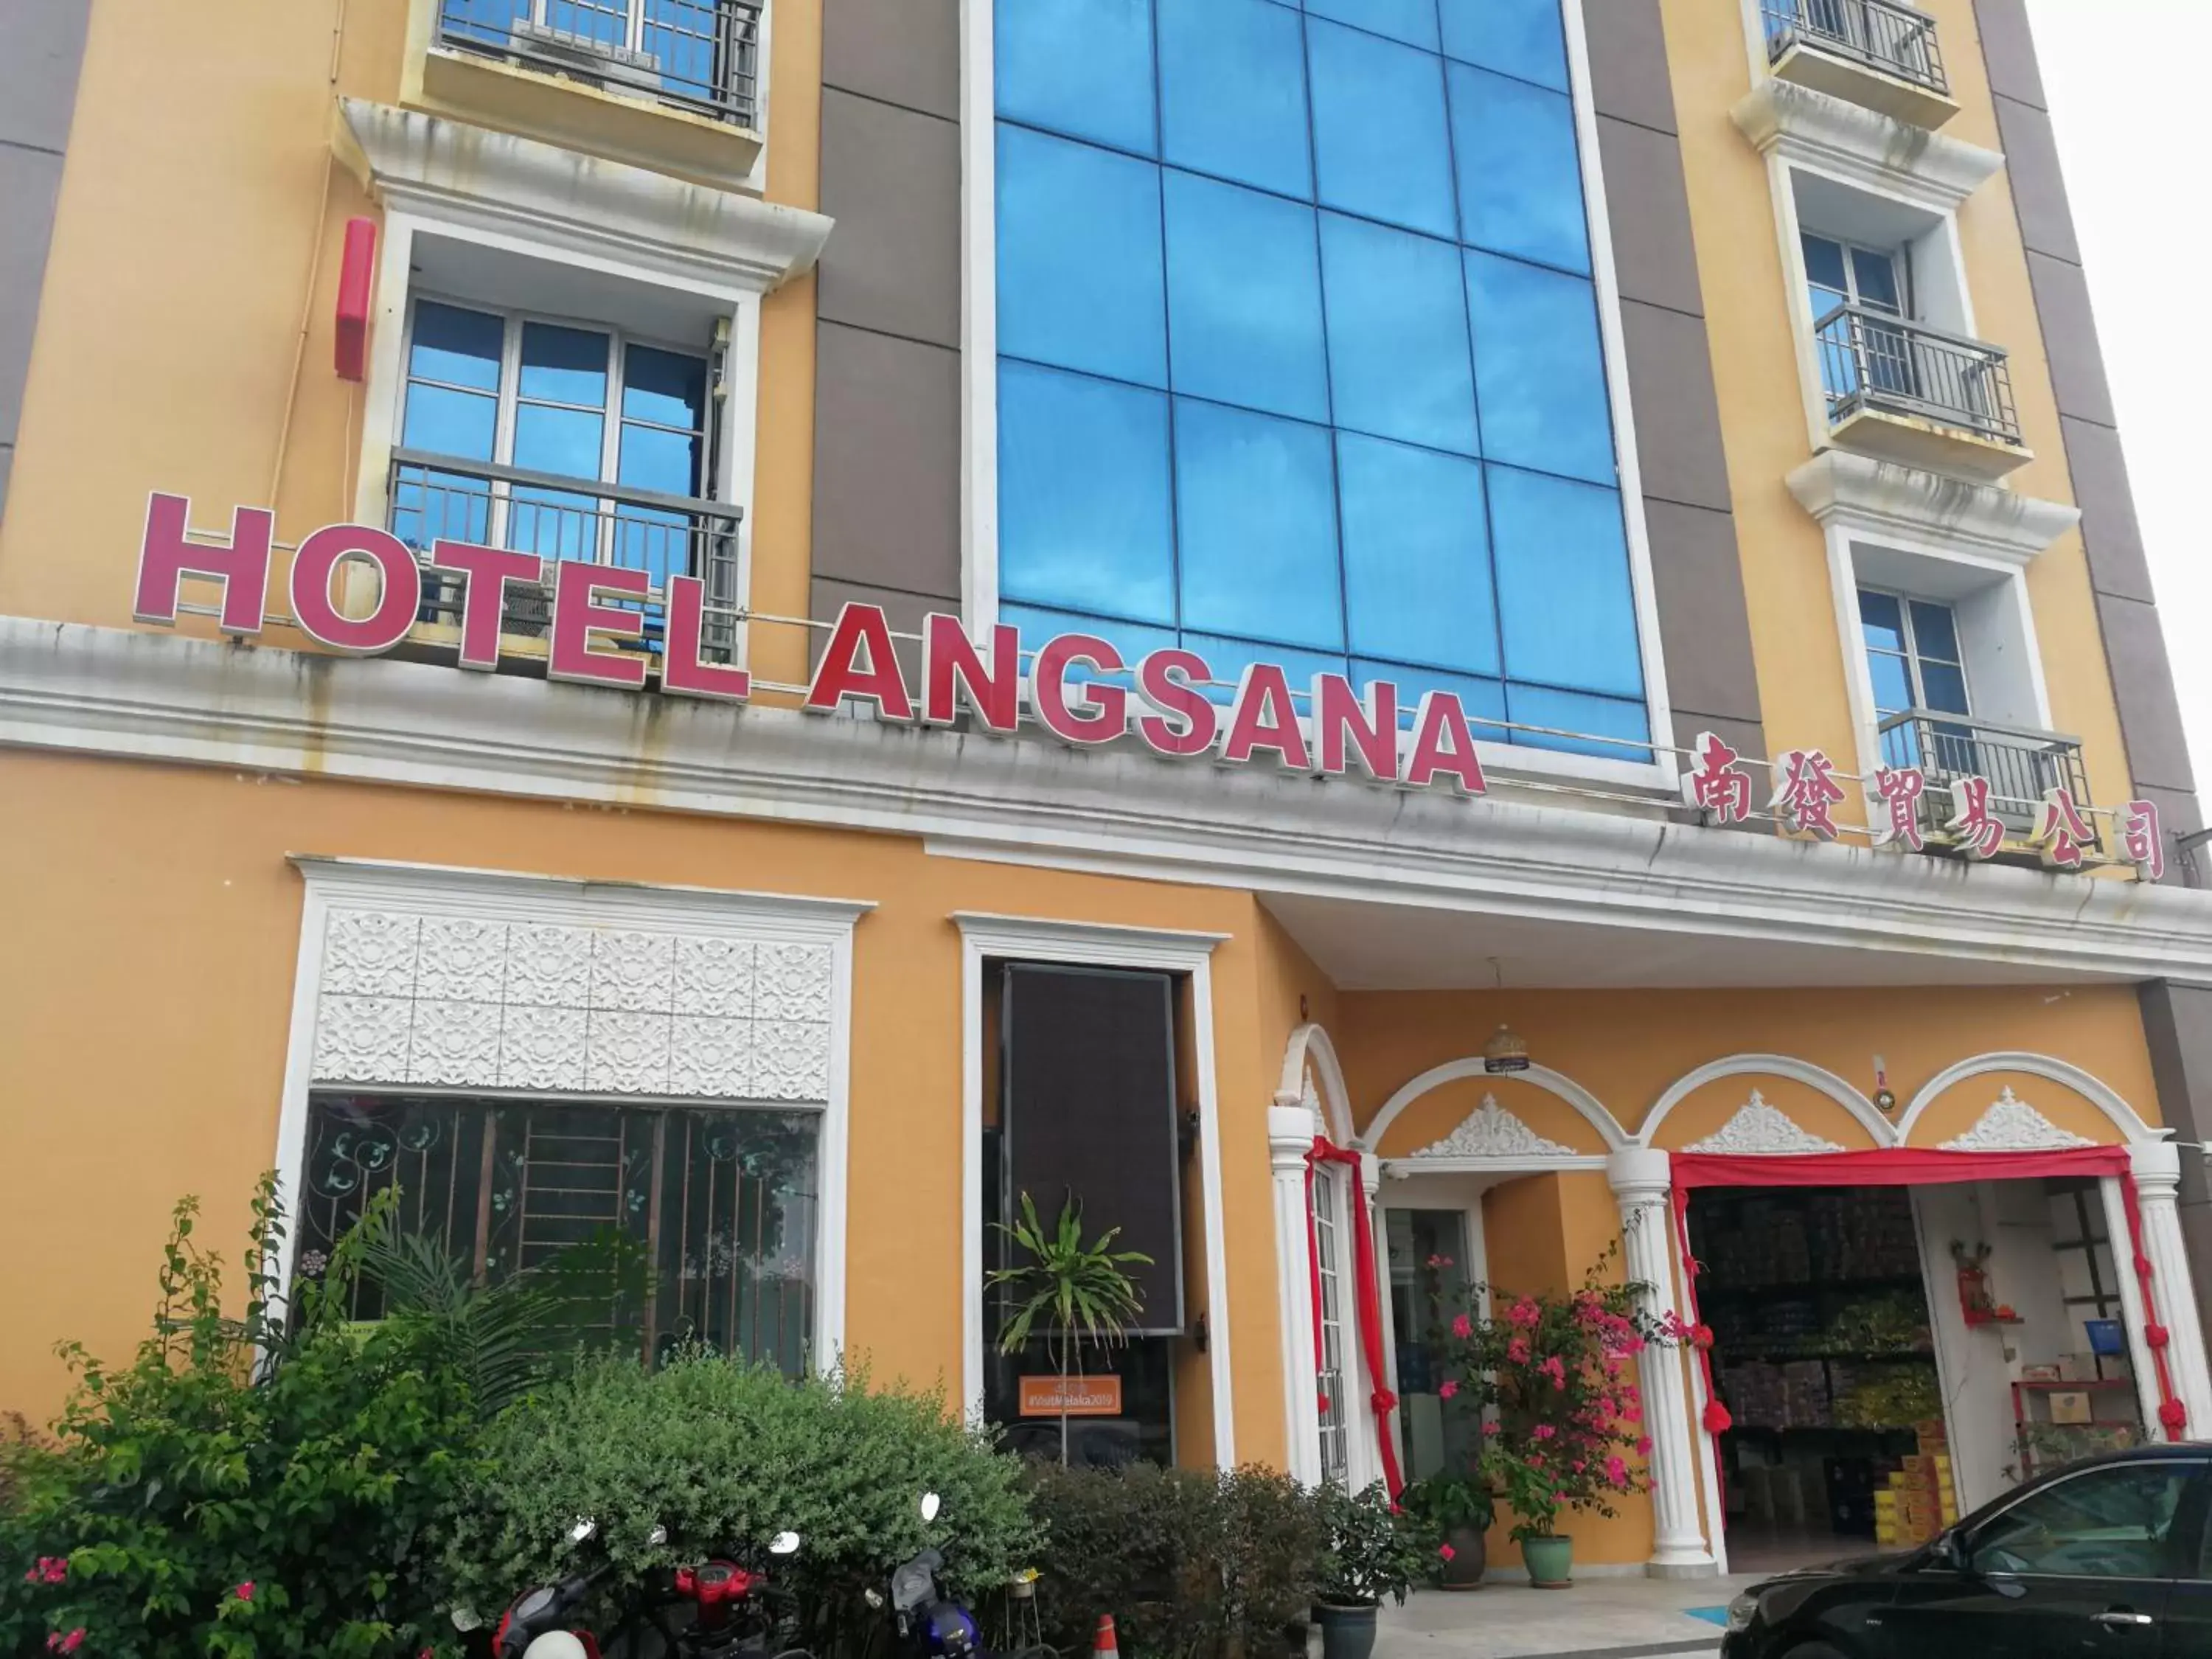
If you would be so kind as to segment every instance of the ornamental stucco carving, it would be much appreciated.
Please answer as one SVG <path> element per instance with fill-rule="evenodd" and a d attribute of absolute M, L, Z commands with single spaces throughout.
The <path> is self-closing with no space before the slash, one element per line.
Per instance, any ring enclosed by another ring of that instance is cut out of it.
<path fill-rule="evenodd" d="M 1784 1111 L 1767 1102 L 1757 1090 L 1717 1132 L 1682 1149 L 1685 1152 L 1745 1155 L 1785 1155 L 1842 1152 L 1847 1149 L 1840 1144 L 1820 1138 L 1802 1128 Z"/>
<path fill-rule="evenodd" d="M 2063 1150 L 2095 1145 L 2091 1139 L 2063 1129 L 2028 1103 L 2019 1099 L 2007 1085 L 1971 1129 L 1941 1146 L 1939 1150 L 1955 1152 L 2003 1152 Z"/>
<path fill-rule="evenodd" d="M 422 915 L 400 910 L 339 908 L 331 911 L 324 938 L 312 1066 L 316 1082 L 524 1089 L 811 1103 L 829 1099 L 836 957 L 829 944 Z"/>
<path fill-rule="evenodd" d="M 1546 1158 L 1577 1156 L 1573 1148 L 1539 1135 L 1516 1115 L 1500 1105 L 1492 1095 L 1486 1094 L 1478 1107 L 1446 1136 L 1409 1155 L 1412 1159 L 1445 1158 L 1487 1158 L 1516 1159 Z"/>

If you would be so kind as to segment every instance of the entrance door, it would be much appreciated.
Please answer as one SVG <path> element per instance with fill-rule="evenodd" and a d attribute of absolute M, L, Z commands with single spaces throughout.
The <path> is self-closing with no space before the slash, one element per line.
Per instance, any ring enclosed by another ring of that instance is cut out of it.
<path fill-rule="evenodd" d="M 1960 1540 L 1960 1568 L 1933 1568 L 1899 1577 L 1896 1603 L 1882 1616 L 1892 1659 L 1954 1659 L 1966 1652 L 1992 1659 L 2056 1659 L 2109 1655 L 2113 1659 L 2157 1659 L 2189 1650 L 2161 1645 L 2184 1543 L 2196 1544 L 2197 1509 L 2191 1488 L 2205 1479 L 2203 1462 L 2166 1459 L 2097 1467 L 2033 1492 L 1980 1524 Z"/>
<path fill-rule="evenodd" d="M 1394 1208 L 1386 1211 L 1396 1380 L 1408 1480 L 1424 1480 L 1443 1471 L 1466 1472 L 1480 1431 L 1469 1409 L 1444 1396 L 1441 1338 L 1447 1321 L 1467 1306 L 1469 1251 L 1467 1214 L 1462 1210 Z"/>

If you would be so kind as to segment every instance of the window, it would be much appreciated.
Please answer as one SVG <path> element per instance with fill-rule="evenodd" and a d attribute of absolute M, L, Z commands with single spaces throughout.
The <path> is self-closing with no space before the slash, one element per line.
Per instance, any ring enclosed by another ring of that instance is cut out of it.
<path fill-rule="evenodd" d="M 710 358 L 627 337 L 617 331 L 420 298 L 412 306 L 391 500 L 392 532 L 422 554 L 441 536 L 650 572 L 657 590 L 672 573 L 706 576 L 711 599 L 727 605 L 735 596 L 735 512 L 701 499 L 711 492 Z M 444 614 L 456 597 L 434 585 L 425 611 Z M 521 599 L 542 628 L 544 597 Z M 615 488 L 580 491 L 574 481 Z"/>
<path fill-rule="evenodd" d="M 1340 1179 L 1334 1170 L 1316 1170 L 1310 1188 L 1314 1245 L 1320 1292 L 1318 1345 L 1321 1364 L 1317 1376 L 1322 1475 L 1342 1486 L 1349 1482 L 1349 1441 L 1346 1395 L 1351 1384 L 1344 1307 L 1346 1292 L 1339 1236 Z"/>
<path fill-rule="evenodd" d="M 654 1358 L 688 1340 L 799 1374 L 808 1364 L 815 1296 L 817 1116 L 807 1112 L 625 1107 L 531 1101 L 320 1094 L 312 1098 L 301 1217 L 299 1273 L 319 1274 L 334 1243 L 377 1194 L 396 1188 L 403 1227 L 433 1239 L 476 1274 L 491 1279 L 574 1261 L 579 1251 L 633 1262 L 603 1328 L 635 1341 L 640 1354 Z M 374 1317 L 382 1309 L 374 1287 L 363 1287 L 356 1316 Z"/>
<path fill-rule="evenodd" d="M 1905 319 L 1911 311 L 1909 289 L 1903 274 L 1904 262 L 1894 251 L 1852 245 L 1808 233 L 1801 234 L 1813 323 L 1820 343 L 1823 384 L 1832 408 L 1864 390 L 1910 398 L 1915 386 L 1915 363 L 1911 337 L 1904 329 L 1885 325 L 1884 319 Z M 1847 311 L 1838 315 L 1841 307 L 1856 307 L 1860 314 L 1856 319 Z"/>
<path fill-rule="evenodd" d="M 1650 731 L 1559 0 L 1001 0 L 995 17 L 1000 593 L 1004 617 L 1042 632 L 1081 627 L 1134 654 L 1177 642 L 1200 653 L 1223 683 L 1255 659 L 1397 682 L 1405 694 L 1452 690 L 1475 719 L 1549 726 L 1616 743 L 1516 734 L 1513 740 L 1625 759 L 1649 758 Z"/>
<path fill-rule="evenodd" d="M 1894 766 L 1924 766 L 1944 774 L 1973 773 L 1979 767 L 1970 727 L 1907 720 L 1891 726 L 1892 718 L 1916 711 L 1965 715 L 1972 713 L 1954 612 L 1948 605 L 1865 588 L 1859 591 L 1860 618 L 1885 763 Z"/>
<path fill-rule="evenodd" d="M 2097 1468 L 2037 1492 L 1977 1528 L 1969 1544 L 1972 1564 L 1976 1572 L 2008 1576 L 2156 1579 L 2172 1576 L 2172 1532 L 2185 1492 L 2203 1471 L 2202 1464 L 2169 1461 Z"/>

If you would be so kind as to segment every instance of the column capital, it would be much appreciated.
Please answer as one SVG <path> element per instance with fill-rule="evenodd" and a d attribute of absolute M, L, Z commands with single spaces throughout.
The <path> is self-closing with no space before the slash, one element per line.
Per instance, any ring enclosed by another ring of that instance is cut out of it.
<path fill-rule="evenodd" d="M 1625 1203 L 1645 1204 L 1664 1202 L 1672 1188 L 1670 1156 L 1664 1151 L 1638 1146 L 1617 1149 L 1607 1157 L 1607 1178 L 1617 1196 Z"/>
<path fill-rule="evenodd" d="M 2135 1143 L 2129 1147 L 2131 1171 L 2139 1193 L 2147 1198 L 2154 1194 L 2170 1200 L 2174 1195 L 2181 1170 L 2181 1148 L 2167 1139 Z"/>
<path fill-rule="evenodd" d="M 1278 1170 L 1302 1166 L 1313 1146 L 1316 1132 L 1316 1121 L 1312 1111 L 1291 1095 L 1285 1104 L 1285 1097 L 1278 1095 L 1267 1115 L 1269 1140 L 1273 1162 Z"/>
<path fill-rule="evenodd" d="M 1364 1148 L 1358 1148 L 1358 1169 L 1363 1191 L 1370 1202 L 1379 1189 L 1381 1176 L 1381 1164 L 1379 1158 L 1372 1152 Z"/>

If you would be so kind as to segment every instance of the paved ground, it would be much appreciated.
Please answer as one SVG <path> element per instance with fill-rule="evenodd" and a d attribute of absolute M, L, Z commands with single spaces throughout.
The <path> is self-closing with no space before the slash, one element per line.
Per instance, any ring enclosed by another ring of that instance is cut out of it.
<path fill-rule="evenodd" d="M 1382 1611 L 1374 1659 L 1532 1659 L 1537 1656 L 1580 1656 L 1582 1659 L 1639 1659 L 1640 1656 L 1712 1654 L 1722 1631 L 1715 1620 L 1694 1617 L 1690 1609 L 1717 1610 L 1754 1577 L 1685 1581 L 1628 1577 L 1587 1578 L 1565 1590 L 1540 1590 L 1512 1582 L 1490 1583 L 1474 1592 L 1419 1591 L 1401 1608 L 1386 1605 Z"/>

